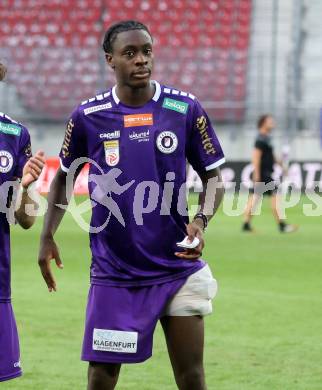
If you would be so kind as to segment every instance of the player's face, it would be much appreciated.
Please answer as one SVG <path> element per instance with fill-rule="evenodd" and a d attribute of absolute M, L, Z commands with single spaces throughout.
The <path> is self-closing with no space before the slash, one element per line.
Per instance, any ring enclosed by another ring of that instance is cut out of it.
<path fill-rule="evenodd" d="M 150 84 L 149 83 L 153 67 L 152 39 L 146 31 L 142 30 L 130 30 L 118 34 L 113 44 L 113 53 L 106 56 L 108 64 L 115 70 L 116 77 L 118 85 L 126 85 L 135 88 L 143 88 Z"/>
<path fill-rule="evenodd" d="M 266 122 L 265 124 L 268 131 L 272 131 L 275 127 L 275 121 L 273 117 L 269 116 L 266 120 L 265 122 Z"/>

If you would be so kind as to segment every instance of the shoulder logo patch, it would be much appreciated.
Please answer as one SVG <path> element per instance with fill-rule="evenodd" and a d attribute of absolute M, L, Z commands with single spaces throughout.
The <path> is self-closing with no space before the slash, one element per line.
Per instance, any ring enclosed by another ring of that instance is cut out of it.
<path fill-rule="evenodd" d="M 162 107 L 168 109 L 175 111 L 176 111 L 182 114 L 186 114 L 189 106 L 188 103 L 187 103 L 169 98 L 165 98 L 163 102 L 163 103 Z"/>
<path fill-rule="evenodd" d="M 7 134 L 16 136 L 20 136 L 21 132 L 21 127 L 16 125 L 0 122 L 0 132 Z"/>
<path fill-rule="evenodd" d="M 86 115 L 99 111 L 111 108 L 112 106 L 112 105 L 109 101 L 109 103 L 98 105 L 84 109 L 84 114 Z"/>

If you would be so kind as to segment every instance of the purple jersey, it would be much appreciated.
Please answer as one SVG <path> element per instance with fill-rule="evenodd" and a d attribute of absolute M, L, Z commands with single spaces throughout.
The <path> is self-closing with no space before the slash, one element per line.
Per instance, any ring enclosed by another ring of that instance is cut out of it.
<path fill-rule="evenodd" d="M 94 160 L 96 164 L 90 164 L 89 179 L 89 193 L 93 205 L 91 227 L 106 226 L 97 233 L 90 233 L 90 245 L 92 253 L 91 280 L 93 284 L 132 286 L 147 285 L 169 281 L 188 276 L 204 266 L 204 261 L 189 261 L 178 258 L 173 254 L 180 249 L 175 244 L 186 236 L 185 224 L 189 223 L 186 211 L 186 160 L 190 163 L 197 172 L 211 170 L 224 163 L 224 155 L 209 118 L 197 100 L 193 95 L 163 86 L 155 81 L 155 93 L 152 99 L 142 107 L 130 107 L 121 103 L 116 94 L 115 87 L 102 94 L 83 102 L 73 113 L 68 123 L 64 141 L 60 154 L 62 171 L 67 172 L 75 159 L 85 157 Z M 140 214 L 135 211 L 143 207 L 145 212 Z"/>
<path fill-rule="evenodd" d="M 0 302 L 9 302 L 11 297 L 10 280 L 10 236 L 9 225 L 5 211 L 6 204 L 9 196 L 7 182 L 14 181 L 22 176 L 22 171 L 25 164 L 31 154 L 30 136 L 28 130 L 19 123 L 0 112 L 0 183 L 1 189 L 0 194 L 1 200 L 0 223 Z"/>

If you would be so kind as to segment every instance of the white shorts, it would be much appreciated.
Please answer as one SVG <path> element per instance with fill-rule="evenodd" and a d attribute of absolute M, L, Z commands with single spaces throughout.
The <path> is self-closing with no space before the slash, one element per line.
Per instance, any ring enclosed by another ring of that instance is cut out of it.
<path fill-rule="evenodd" d="M 212 299 L 216 296 L 217 290 L 217 281 L 213 277 L 212 273 L 208 265 L 202 268 L 202 269 L 188 277 L 186 282 L 169 302 L 167 305 L 163 314 L 165 316 L 190 316 L 199 315 L 204 316 L 212 313 Z"/>

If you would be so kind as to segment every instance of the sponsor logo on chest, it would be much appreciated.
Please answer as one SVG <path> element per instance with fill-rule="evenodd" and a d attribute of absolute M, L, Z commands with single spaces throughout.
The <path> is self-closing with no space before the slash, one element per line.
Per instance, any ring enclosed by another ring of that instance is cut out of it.
<path fill-rule="evenodd" d="M 139 132 L 133 131 L 129 134 L 129 138 L 131 141 L 144 142 L 148 142 L 150 138 L 150 132 L 148 129 L 147 131 Z"/>
<path fill-rule="evenodd" d="M 119 141 L 117 140 L 113 140 L 115 141 L 104 141 L 105 159 L 106 162 L 108 166 L 114 167 L 115 166 L 119 163 L 120 159 Z"/>
<path fill-rule="evenodd" d="M 101 139 L 116 139 L 120 138 L 121 134 L 120 130 L 116 130 L 112 132 L 110 132 L 100 133 L 99 136 Z"/>
<path fill-rule="evenodd" d="M 158 136 L 156 140 L 156 143 L 157 147 L 162 153 L 169 154 L 175 151 L 178 145 L 178 139 L 175 133 L 171 131 L 162 131 Z"/>
<path fill-rule="evenodd" d="M 152 113 L 148 113 L 146 114 L 140 114 L 124 115 L 124 127 L 131 127 L 144 126 L 153 125 L 153 115 Z"/>
<path fill-rule="evenodd" d="M 0 173 L 8 173 L 11 169 L 13 165 L 13 156 L 8 152 L 4 150 L 0 150 Z"/>
<path fill-rule="evenodd" d="M 99 329 L 94 328 L 93 335 L 93 341 L 92 348 L 93 350 L 114 352 L 131 353 L 137 353 L 138 332 L 119 331 L 115 330 Z"/>

